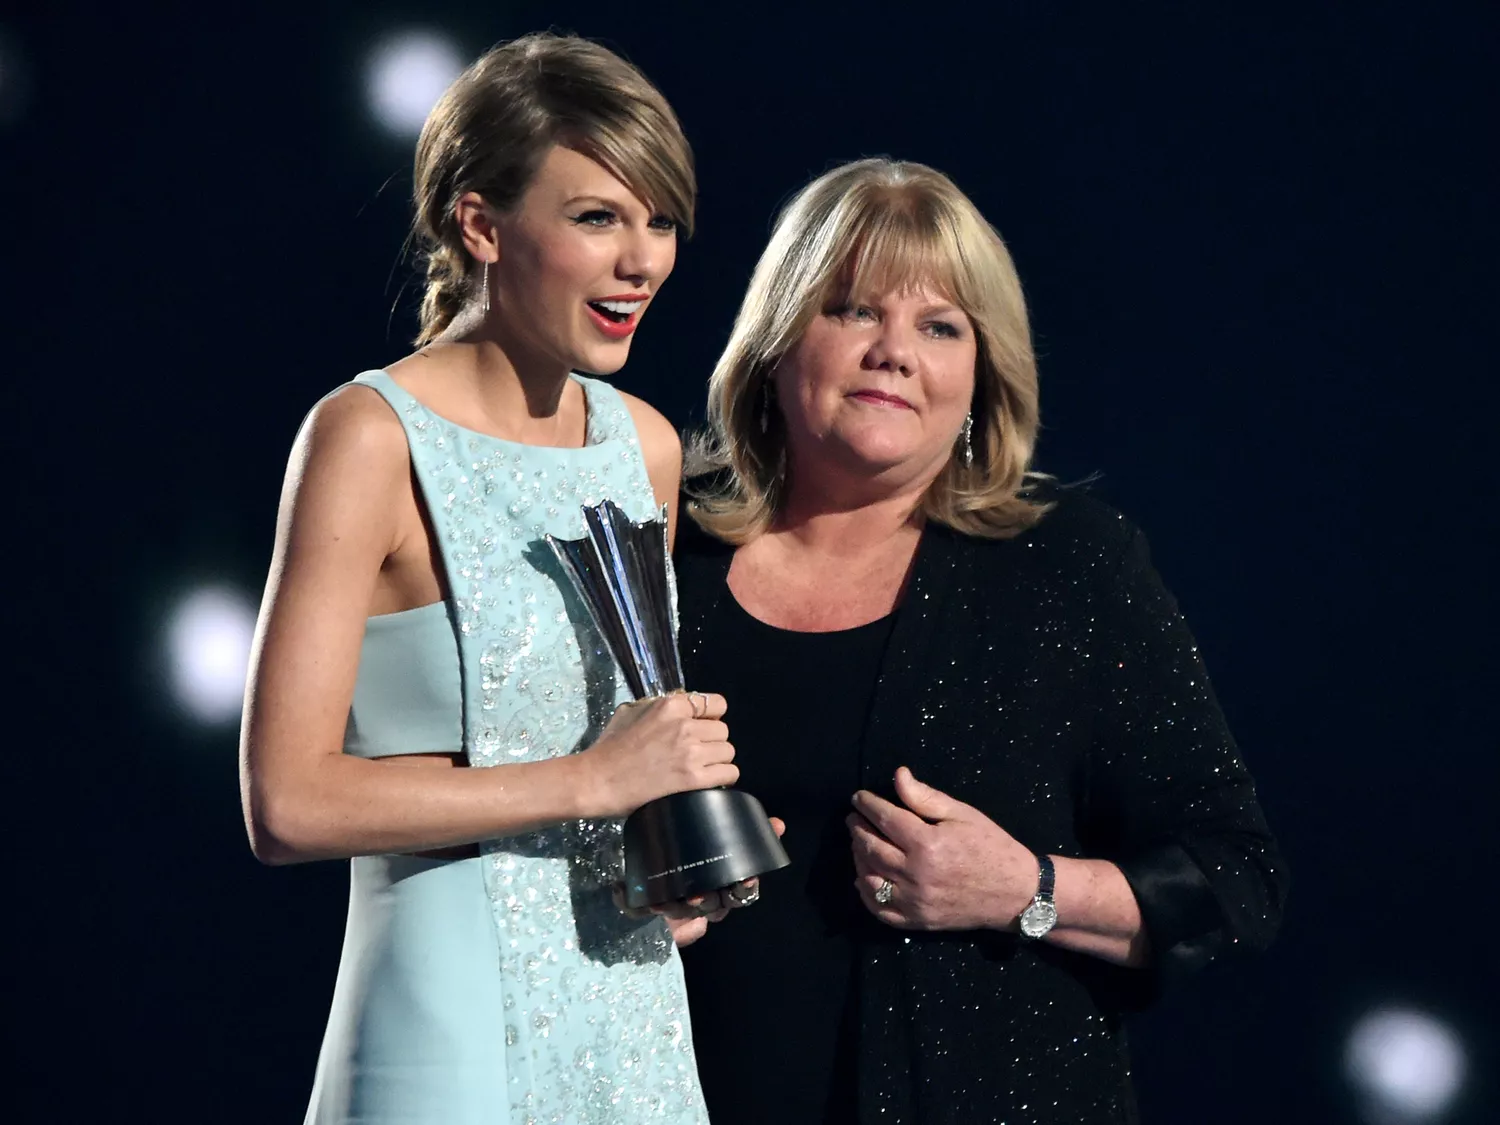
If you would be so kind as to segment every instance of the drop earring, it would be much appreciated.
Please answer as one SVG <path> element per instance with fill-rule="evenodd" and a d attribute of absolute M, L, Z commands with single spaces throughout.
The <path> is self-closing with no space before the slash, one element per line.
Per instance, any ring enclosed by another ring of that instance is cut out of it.
<path fill-rule="evenodd" d="M 973 461 L 972 430 L 973 421 L 972 412 L 966 414 L 962 430 L 963 450 L 963 457 L 965 468 L 972 467 Z"/>
<path fill-rule="evenodd" d="M 482 311 L 484 316 L 488 317 L 491 307 L 489 273 L 490 263 L 482 260 L 481 264 L 482 274 Z"/>
<path fill-rule="evenodd" d="M 771 384 L 768 379 L 763 385 L 760 408 L 759 423 L 760 431 L 764 434 L 768 432 L 770 421 Z"/>

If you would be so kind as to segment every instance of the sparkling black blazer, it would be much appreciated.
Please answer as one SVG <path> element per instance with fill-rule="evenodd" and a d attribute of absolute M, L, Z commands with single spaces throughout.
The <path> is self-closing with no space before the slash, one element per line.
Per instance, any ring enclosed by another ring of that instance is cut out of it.
<path fill-rule="evenodd" d="M 1148 1003 L 1160 988 L 1232 950 L 1259 950 L 1272 941 L 1288 885 L 1285 870 L 1188 628 L 1151 564 L 1144 536 L 1114 510 L 1079 490 L 1050 489 L 1039 497 L 1057 504 L 1034 528 L 1010 540 L 980 540 L 931 525 L 924 533 L 884 660 L 861 752 L 862 785 L 893 800 L 894 769 L 905 763 L 922 780 L 980 809 L 1033 851 L 1114 861 L 1137 895 L 1150 941 L 1151 964 L 1135 970 L 995 931 L 911 933 L 870 921 L 857 949 L 859 1108 L 867 1125 L 1004 1122 L 1126 1122 L 1136 1120 L 1121 1015 Z M 697 626 L 725 583 L 732 549 L 706 536 L 683 514 L 677 552 L 683 648 L 713 643 Z"/>

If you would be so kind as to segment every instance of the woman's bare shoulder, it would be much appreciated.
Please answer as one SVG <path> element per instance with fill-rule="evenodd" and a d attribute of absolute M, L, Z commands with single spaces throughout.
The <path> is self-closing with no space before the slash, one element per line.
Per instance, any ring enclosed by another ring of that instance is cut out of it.
<path fill-rule="evenodd" d="M 661 412 L 642 399 L 623 391 L 618 391 L 632 417 L 648 465 L 663 464 L 680 467 L 682 456 L 682 446 L 680 437 L 675 427 Z"/>
<path fill-rule="evenodd" d="M 384 464 L 404 464 L 409 457 L 404 427 L 390 404 L 373 388 L 360 384 L 348 384 L 329 394 L 310 411 L 299 435 L 298 444 L 305 458 L 339 463 L 349 458 L 369 469 Z"/>

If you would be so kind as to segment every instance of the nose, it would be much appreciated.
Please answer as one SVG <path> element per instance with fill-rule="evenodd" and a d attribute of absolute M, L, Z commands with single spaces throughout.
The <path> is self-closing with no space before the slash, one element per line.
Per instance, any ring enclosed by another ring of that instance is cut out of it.
<path fill-rule="evenodd" d="M 660 277 L 669 248 L 667 240 L 647 229 L 635 229 L 625 233 L 616 272 L 616 276 L 634 286 L 641 286 Z"/>
<path fill-rule="evenodd" d="M 872 341 L 865 357 L 865 366 L 870 369 L 890 371 L 903 376 L 909 376 L 915 373 L 917 362 L 916 335 L 914 330 L 890 318 L 883 323 L 880 331 Z"/>

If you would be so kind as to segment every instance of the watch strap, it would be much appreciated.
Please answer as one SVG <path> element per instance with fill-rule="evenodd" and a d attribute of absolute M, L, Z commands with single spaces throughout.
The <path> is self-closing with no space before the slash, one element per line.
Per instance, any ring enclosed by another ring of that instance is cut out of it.
<path fill-rule="evenodd" d="M 1038 853 L 1036 857 L 1040 870 L 1039 880 L 1036 898 L 1049 903 L 1053 902 L 1055 883 L 1055 865 L 1049 855 Z"/>

